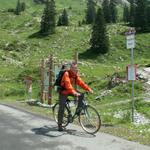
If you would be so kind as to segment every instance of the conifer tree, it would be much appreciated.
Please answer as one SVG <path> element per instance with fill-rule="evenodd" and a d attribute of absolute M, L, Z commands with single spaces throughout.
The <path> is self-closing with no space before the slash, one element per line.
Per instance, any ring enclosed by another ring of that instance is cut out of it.
<path fill-rule="evenodd" d="M 81 27 L 82 25 L 81 21 L 78 21 L 78 26 Z"/>
<path fill-rule="evenodd" d="M 136 0 L 136 4 L 135 15 L 135 26 L 137 29 L 138 30 L 142 31 L 140 32 L 145 32 L 147 29 L 148 28 L 147 24 L 148 26 L 147 21 L 146 13 L 147 5 L 147 0 Z"/>
<path fill-rule="evenodd" d="M 62 15 L 60 15 L 58 19 L 57 26 L 62 26 Z"/>
<path fill-rule="evenodd" d="M 134 27 L 135 23 L 135 0 L 130 0 L 130 26 Z"/>
<path fill-rule="evenodd" d="M 62 13 L 59 17 L 57 24 L 59 26 L 68 26 L 69 24 L 68 15 L 66 9 L 64 9 Z"/>
<path fill-rule="evenodd" d="M 21 11 L 25 11 L 26 6 L 24 1 L 23 3 L 22 1 L 21 6 Z"/>
<path fill-rule="evenodd" d="M 116 6 L 117 4 L 116 0 L 110 0 L 110 6 L 109 4 L 110 12 L 110 18 L 112 23 L 116 23 L 117 21 L 117 10 Z"/>
<path fill-rule="evenodd" d="M 87 4 L 86 17 L 86 24 L 92 24 L 94 22 L 96 13 L 94 1 L 93 3 L 93 0 L 88 0 Z"/>
<path fill-rule="evenodd" d="M 93 25 L 91 38 L 90 41 L 91 45 L 91 49 L 94 54 L 104 54 L 108 52 L 109 48 L 109 41 L 106 30 L 106 25 L 102 9 L 100 7 L 97 12 L 95 21 Z"/>
<path fill-rule="evenodd" d="M 102 4 L 102 5 L 104 16 L 106 23 L 110 23 L 110 13 L 109 4 L 109 0 L 104 0 Z"/>
<path fill-rule="evenodd" d="M 43 34 L 51 34 L 55 33 L 55 17 L 56 13 L 55 8 L 55 1 L 53 0 L 47 0 L 45 9 L 44 10 L 41 21 L 41 28 L 40 32 Z"/>
<path fill-rule="evenodd" d="M 16 8 L 14 12 L 16 15 L 20 15 L 21 11 L 21 5 L 20 0 L 18 0 Z"/>
<path fill-rule="evenodd" d="M 129 22 L 129 9 L 127 5 L 124 6 L 123 17 L 123 21 L 125 22 Z"/>
<path fill-rule="evenodd" d="M 149 1 L 146 11 L 147 23 L 148 28 L 147 31 L 150 32 L 150 1 Z"/>
<path fill-rule="evenodd" d="M 68 26 L 69 25 L 68 16 L 66 9 L 64 9 L 62 15 L 62 22 L 64 26 Z"/>

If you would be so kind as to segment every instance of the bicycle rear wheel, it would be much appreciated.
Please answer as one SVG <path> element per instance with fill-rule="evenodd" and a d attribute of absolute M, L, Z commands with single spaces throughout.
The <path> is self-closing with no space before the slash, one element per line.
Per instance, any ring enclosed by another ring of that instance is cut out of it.
<path fill-rule="evenodd" d="M 99 130 L 101 126 L 101 121 L 100 116 L 96 109 L 93 107 L 89 105 L 86 105 L 84 109 L 83 107 L 82 109 L 79 116 L 79 120 L 80 124 L 85 131 L 90 134 L 94 134 L 99 131 Z"/>
<path fill-rule="evenodd" d="M 56 103 L 53 108 L 53 117 L 57 124 L 58 124 L 58 115 L 59 107 L 59 103 Z M 66 127 L 67 126 L 69 122 L 68 121 L 68 113 L 69 115 L 67 108 L 65 107 L 63 120 L 62 125 L 62 127 Z"/>

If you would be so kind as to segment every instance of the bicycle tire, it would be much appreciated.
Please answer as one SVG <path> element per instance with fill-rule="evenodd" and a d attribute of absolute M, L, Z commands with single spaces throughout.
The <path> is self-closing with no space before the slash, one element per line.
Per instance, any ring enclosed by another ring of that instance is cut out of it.
<path fill-rule="evenodd" d="M 101 121 L 100 116 L 98 112 L 93 106 L 89 105 L 85 105 L 84 108 L 83 107 L 79 115 L 79 122 L 84 131 L 85 131 L 90 134 L 94 134 L 98 132 L 101 126 Z"/>
<path fill-rule="evenodd" d="M 53 108 L 53 117 L 56 123 L 58 124 L 58 113 L 59 107 L 59 103 L 56 103 Z M 66 107 L 65 105 L 64 115 L 63 120 L 62 127 L 66 127 L 69 123 L 68 119 L 68 115 L 69 113 L 67 108 Z"/>

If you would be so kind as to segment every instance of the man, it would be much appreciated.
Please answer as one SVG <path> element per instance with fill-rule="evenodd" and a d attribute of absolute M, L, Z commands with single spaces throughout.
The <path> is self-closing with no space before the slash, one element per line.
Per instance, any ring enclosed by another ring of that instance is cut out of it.
<path fill-rule="evenodd" d="M 64 110 L 67 97 L 71 95 L 74 96 L 78 97 L 78 109 L 82 104 L 83 95 L 81 93 L 77 92 L 73 86 L 74 85 L 78 85 L 83 89 L 91 93 L 93 93 L 93 92 L 90 87 L 83 82 L 77 73 L 77 65 L 76 63 L 72 63 L 70 67 L 70 69 L 66 70 L 66 71 L 63 75 L 62 79 L 61 80 L 61 87 L 63 87 L 63 90 L 60 90 L 59 93 L 59 103 L 58 120 L 58 131 L 63 131 L 62 124 L 64 114 Z"/>

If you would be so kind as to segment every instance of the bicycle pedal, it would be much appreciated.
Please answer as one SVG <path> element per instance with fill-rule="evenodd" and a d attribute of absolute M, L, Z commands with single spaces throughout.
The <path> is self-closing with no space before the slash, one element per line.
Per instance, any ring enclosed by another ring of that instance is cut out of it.
<path fill-rule="evenodd" d="M 74 122 L 73 121 L 73 120 L 72 116 L 69 116 L 68 121 L 70 123 Z"/>
<path fill-rule="evenodd" d="M 72 123 L 73 121 L 74 120 L 69 120 L 69 123 Z"/>

